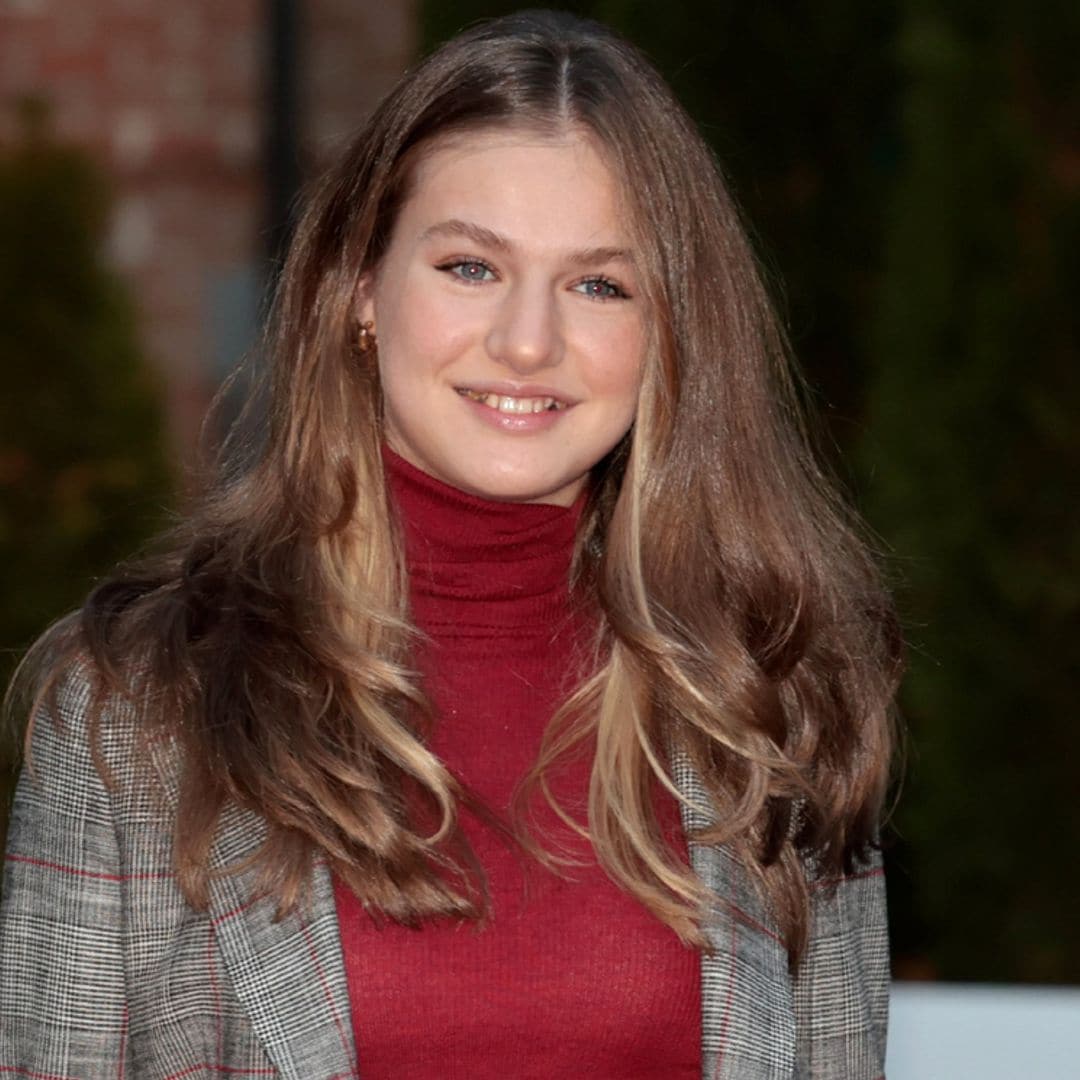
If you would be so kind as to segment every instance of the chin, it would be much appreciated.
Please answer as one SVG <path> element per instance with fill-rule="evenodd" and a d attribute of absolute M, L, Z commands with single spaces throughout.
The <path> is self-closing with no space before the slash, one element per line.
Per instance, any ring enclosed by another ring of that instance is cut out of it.
<path fill-rule="evenodd" d="M 496 501 L 527 503 L 548 503 L 567 506 L 571 505 L 581 487 L 571 479 L 530 477 L 518 475 L 475 475 L 459 486 L 480 497 Z"/>

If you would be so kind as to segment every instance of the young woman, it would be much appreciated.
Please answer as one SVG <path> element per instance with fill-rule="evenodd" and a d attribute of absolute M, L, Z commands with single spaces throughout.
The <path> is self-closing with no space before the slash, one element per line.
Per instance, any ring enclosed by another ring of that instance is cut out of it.
<path fill-rule="evenodd" d="M 116 573 L 31 656 L 37 705 L 10 833 L 0 926 L 0 1072 L 37 1077 L 607 1077 L 872 1078 L 882 1074 L 887 988 L 883 887 L 874 841 L 891 746 L 887 716 L 899 665 L 893 622 L 872 561 L 808 453 L 794 409 L 783 343 L 735 210 L 706 147 L 657 74 L 635 50 L 598 25 L 536 12 L 490 22 L 451 41 L 398 84 L 315 196 L 295 235 L 267 340 L 273 358 L 265 436 L 237 440 L 207 497 L 158 553 Z"/>

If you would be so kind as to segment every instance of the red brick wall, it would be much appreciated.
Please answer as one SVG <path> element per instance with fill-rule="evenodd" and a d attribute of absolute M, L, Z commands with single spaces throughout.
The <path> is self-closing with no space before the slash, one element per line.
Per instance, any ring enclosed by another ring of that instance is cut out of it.
<path fill-rule="evenodd" d="M 251 0 L 0 0 L 0 138 L 10 137 L 14 120 L 11 99 L 30 93 L 49 100 L 57 136 L 86 146 L 114 178 L 116 199 L 108 251 L 113 264 L 131 281 L 139 307 L 145 349 L 165 378 L 174 443 L 181 456 L 190 453 L 207 403 L 220 379 L 222 362 L 214 312 L 222 308 L 221 284 L 254 279 L 261 253 L 260 233 L 265 210 L 262 183 L 264 4 Z M 413 55 L 415 34 L 412 0 L 310 0 L 299 5 L 304 38 L 301 66 L 302 136 L 309 158 L 320 159 L 356 126 Z"/>

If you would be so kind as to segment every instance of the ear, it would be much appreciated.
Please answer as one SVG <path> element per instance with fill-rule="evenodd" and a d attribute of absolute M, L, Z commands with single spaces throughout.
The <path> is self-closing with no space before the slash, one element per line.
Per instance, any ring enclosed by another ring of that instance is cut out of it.
<path fill-rule="evenodd" d="M 376 318 L 374 296 L 374 276 L 371 271 L 361 276 L 357 286 L 355 297 L 357 322 L 361 324 L 368 322 L 374 323 Z"/>

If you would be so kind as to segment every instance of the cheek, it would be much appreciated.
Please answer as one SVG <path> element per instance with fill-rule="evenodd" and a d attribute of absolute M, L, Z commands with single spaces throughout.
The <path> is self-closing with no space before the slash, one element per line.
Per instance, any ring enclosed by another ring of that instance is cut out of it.
<path fill-rule="evenodd" d="M 593 391 L 629 404 L 632 409 L 636 404 L 640 388 L 644 359 L 644 346 L 641 333 L 635 326 L 618 331 L 605 333 L 597 338 L 591 351 L 593 359 L 591 366 L 590 381 Z"/>
<path fill-rule="evenodd" d="M 410 289 L 406 286 L 382 307 L 381 318 L 376 327 L 380 346 L 380 365 L 385 374 L 392 371 L 395 375 L 416 374 L 433 371 L 450 362 L 460 353 L 470 338 L 471 328 L 462 316 L 460 305 L 430 289 Z"/>

